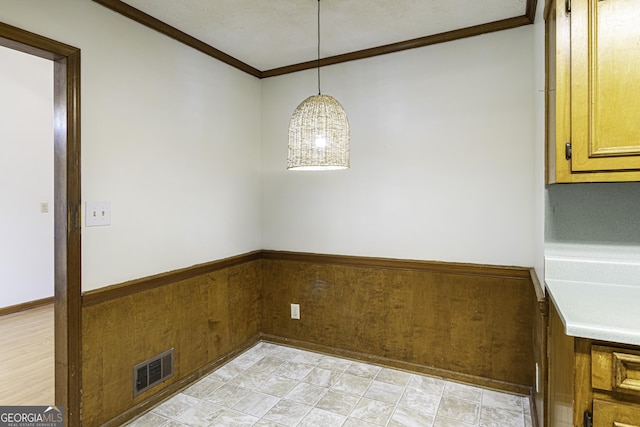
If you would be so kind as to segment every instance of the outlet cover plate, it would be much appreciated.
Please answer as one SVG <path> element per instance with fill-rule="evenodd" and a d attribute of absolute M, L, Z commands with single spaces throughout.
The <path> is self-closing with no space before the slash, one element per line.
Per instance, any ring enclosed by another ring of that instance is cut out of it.
<path fill-rule="evenodd" d="M 291 318 L 297 320 L 301 319 L 300 318 L 300 308 L 299 304 L 291 304 Z"/>

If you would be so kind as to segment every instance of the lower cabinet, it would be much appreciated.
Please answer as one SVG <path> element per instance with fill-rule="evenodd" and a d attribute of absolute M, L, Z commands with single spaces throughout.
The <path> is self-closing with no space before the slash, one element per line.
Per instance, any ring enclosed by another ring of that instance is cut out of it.
<path fill-rule="evenodd" d="M 564 326 L 554 305 L 550 304 L 548 336 L 548 409 L 545 423 L 546 427 L 640 427 L 640 347 L 623 344 L 597 341 L 567 336 L 564 332 Z"/>
<path fill-rule="evenodd" d="M 640 427 L 640 406 L 636 405 L 632 405 L 616 402 L 603 401 L 598 399 L 593 399 L 593 426 L 622 427 Z"/>

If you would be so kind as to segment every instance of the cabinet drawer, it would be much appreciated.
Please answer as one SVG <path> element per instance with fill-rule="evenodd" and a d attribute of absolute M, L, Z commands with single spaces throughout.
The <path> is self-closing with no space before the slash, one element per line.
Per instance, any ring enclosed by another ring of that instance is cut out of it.
<path fill-rule="evenodd" d="M 603 346 L 594 345 L 592 348 L 592 384 L 593 388 L 602 390 L 635 395 L 640 396 L 640 351 Z"/>
<path fill-rule="evenodd" d="M 595 399 L 593 402 L 593 427 L 640 427 L 640 407 L 632 405 L 608 402 Z"/>

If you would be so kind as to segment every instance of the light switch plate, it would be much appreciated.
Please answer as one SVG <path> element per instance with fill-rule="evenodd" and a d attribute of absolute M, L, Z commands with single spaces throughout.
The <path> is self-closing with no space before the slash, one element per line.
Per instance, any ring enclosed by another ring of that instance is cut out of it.
<path fill-rule="evenodd" d="M 111 224 L 111 211 L 110 202 L 86 202 L 85 220 L 85 224 L 87 227 L 102 226 L 107 226 Z"/>

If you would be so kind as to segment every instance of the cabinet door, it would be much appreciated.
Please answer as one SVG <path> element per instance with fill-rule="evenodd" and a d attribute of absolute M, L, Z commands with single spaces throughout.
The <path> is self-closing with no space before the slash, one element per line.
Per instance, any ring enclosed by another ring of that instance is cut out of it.
<path fill-rule="evenodd" d="M 638 0 L 571 0 L 571 130 L 572 154 L 571 167 L 573 171 L 640 170 L 640 6 Z"/>
<path fill-rule="evenodd" d="M 603 401 L 595 399 L 593 402 L 593 425 L 596 427 L 640 427 L 640 407 L 621 403 L 615 403 Z"/>

